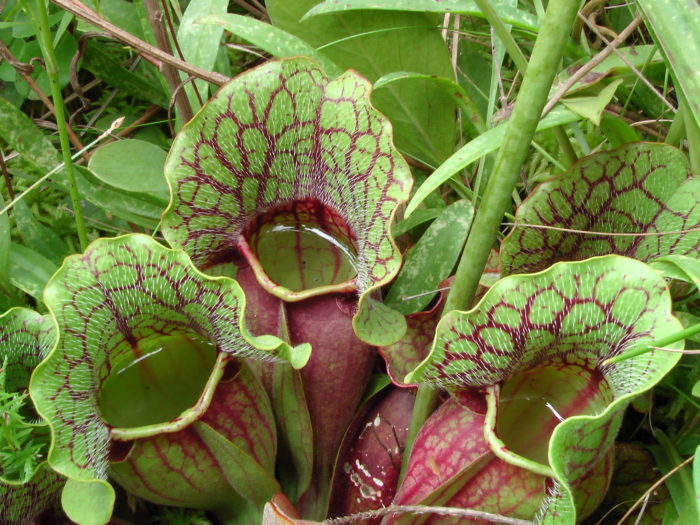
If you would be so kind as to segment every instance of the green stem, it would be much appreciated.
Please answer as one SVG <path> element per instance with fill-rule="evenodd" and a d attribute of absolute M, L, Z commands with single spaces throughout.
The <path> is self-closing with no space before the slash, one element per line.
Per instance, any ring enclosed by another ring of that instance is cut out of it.
<path fill-rule="evenodd" d="M 495 162 L 494 171 L 489 180 L 463 252 L 444 311 L 468 308 L 476 291 L 480 277 L 499 229 L 501 221 L 510 204 L 511 194 L 519 179 L 520 169 L 525 159 L 561 57 L 562 52 L 577 10 L 578 3 L 567 0 L 551 0 L 535 44 L 530 62 L 522 86 Z"/>
<path fill-rule="evenodd" d="M 685 126 L 686 134 L 688 141 L 688 149 L 690 162 L 692 171 L 696 174 L 700 173 L 700 129 L 695 119 L 691 113 L 688 105 L 684 97 L 680 96 L 681 105 L 678 111 L 683 113 L 683 119 Z"/>
<path fill-rule="evenodd" d="M 578 159 L 574 149 L 563 126 L 558 126 L 552 129 L 556 139 L 560 147 L 561 151 L 569 165 L 570 165 L 577 161 Z"/>
<path fill-rule="evenodd" d="M 681 108 L 676 114 L 674 118 L 668 131 L 667 136 L 665 142 L 672 145 L 679 147 L 685 135 L 685 131 L 684 112 Z"/>
<path fill-rule="evenodd" d="M 35 26 L 37 34 L 37 39 L 41 48 L 50 84 L 61 148 L 68 184 L 71 201 L 74 211 L 77 231 L 82 251 L 87 248 L 87 232 L 74 173 L 74 167 L 71 156 L 70 145 L 66 124 L 64 104 L 58 78 L 59 72 L 58 65 L 53 45 L 48 18 L 47 8 L 43 0 L 35 0 L 34 10 L 31 17 Z"/>
<path fill-rule="evenodd" d="M 611 358 L 603 362 L 603 365 L 606 365 L 620 362 L 652 351 L 656 348 L 662 348 L 681 340 L 689 338 L 696 334 L 700 333 L 700 323 L 698 323 L 678 332 L 657 340 L 651 343 L 639 346 L 621 354 Z"/>
<path fill-rule="evenodd" d="M 511 196 L 519 177 L 521 167 L 524 162 L 559 64 L 579 3 L 571 0 L 550 0 L 541 28 L 538 34 L 516 103 L 495 162 L 494 168 L 476 215 L 443 311 L 466 310 L 471 304 L 490 252 L 498 233 L 501 221 L 510 203 Z M 438 391 L 422 383 L 418 390 L 416 403 L 407 437 L 401 479 L 405 475 L 407 463 L 415 437 L 437 402 Z"/>

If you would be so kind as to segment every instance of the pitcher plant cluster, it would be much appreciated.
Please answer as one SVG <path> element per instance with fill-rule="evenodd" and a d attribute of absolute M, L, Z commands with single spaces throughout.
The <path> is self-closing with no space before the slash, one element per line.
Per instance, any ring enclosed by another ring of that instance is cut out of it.
<path fill-rule="evenodd" d="M 617 505 L 630 465 L 651 465 L 646 449 L 617 440 L 627 412 L 650 402 L 652 389 L 680 364 L 685 340 L 698 332 L 697 297 L 700 278 L 700 183 L 683 151 L 669 144 L 633 141 L 587 155 L 542 181 L 511 212 L 514 226 L 504 239 L 489 233 L 489 212 L 499 224 L 521 166 L 519 149 L 528 148 L 548 93 L 516 105 L 494 161 L 483 165 L 493 172 L 479 202 L 461 182 L 452 183 L 458 197 L 432 215 L 429 186 L 436 180 L 412 170 L 416 156 L 439 151 L 391 124 L 397 108 L 374 93 L 372 81 L 299 44 L 297 56 L 266 61 L 226 81 L 175 136 L 163 168 L 170 199 L 153 235 L 134 233 L 96 240 L 63 261 L 40 293 L 44 314 L 20 306 L 0 314 L 0 524 L 19 525 L 64 516 L 81 525 L 110 523 L 121 493 L 159 505 L 200 509 L 222 524 L 300 524 L 353 515 L 363 523 L 535 523 L 563 525 L 581 523 L 602 505 Z M 563 1 L 550 0 L 519 96 L 550 87 L 561 52 L 552 40 L 569 31 L 576 10 Z M 648 523 L 658 523 L 669 494 L 649 502 Z M 465 128 L 487 133 L 476 118 Z M 220 24 L 232 30 L 235 20 L 221 15 Z M 565 29 L 544 30 L 564 20 Z"/>

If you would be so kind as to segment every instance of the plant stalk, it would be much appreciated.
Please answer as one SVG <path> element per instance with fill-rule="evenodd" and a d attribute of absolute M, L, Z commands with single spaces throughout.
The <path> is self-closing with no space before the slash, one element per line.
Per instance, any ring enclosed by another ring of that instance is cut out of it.
<path fill-rule="evenodd" d="M 501 221 L 510 204 L 511 195 L 514 190 L 549 92 L 579 6 L 579 2 L 570 0 L 550 0 L 528 64 L 517 100 L 496 159 L 493 171 L 479 206 L 444 308 L 444 314 L 453 310 L 465 310 L 470 306 L 478 286 L 479 280 L 499 230 Z M 402 467 L 401 480 L 404 476 L 412 446 L 418 431 L 430 414 L 437 402 L 437 391 L 428 385 L 421 384 L 418 390 L 415 407 L 407 438 Z"/>
<path fill-rule="evenodd" d="M 84 252 L 87 246 L 87 232 L 85 224 L 74 172 L 74 165 L 71 157 L 70 142 L 66 123 L 64 103 L 58 79 L 59 71 L 57 60 L 53 46 L 52 37 L 49 24 L 47 8 L 43 0 L 35 0 L 33 10 L 26 9 L 33 21 L 44 60 L 51 90 L 60 142 L 71 202 L 73 208 L 77 231 L 81 248 Z M 28 9 L 28 4 L 23 2 Z"/>

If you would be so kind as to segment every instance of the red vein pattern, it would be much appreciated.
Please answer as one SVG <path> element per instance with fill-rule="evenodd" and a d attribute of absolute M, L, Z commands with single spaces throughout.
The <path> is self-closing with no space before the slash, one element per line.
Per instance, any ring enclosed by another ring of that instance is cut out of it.
<path fill-rule="evenodd" d="M 271 62 L 240 75 L 224 86 L 177 136 L 166 163 L 165 172 L 172 190 L 171 203 L 163 218 L 163 234 L 171 245 L 183 248 L 200 268 L 235 248 L 246 225 L 265 212 L 286 207 L 296 201 L 316 201 L 341 217 L 350 229 L 358 257 L 356 285 L 360 293 L 388 282 L 399 271 L 400 255 L 389 235 L 389 227 L 397 206 L 407 199 L 411 184 L 410 171 L 393 146 L 390 123 L 369 104 L 370 83 L 352 70 L 330 81 L 315 62 L 304 57 Z"/>
<path fill-rule="evenodd" d="M 195 270 L 185 253 L 164 248 L 151 238 L 143 235 L 127 235 L 120 238 L 96 240 L 83 254 L 69 257 L 47 285 L 44 298 L 59 326 L 59 342 L 48 358 L 37 369 L 31 392 L 39 411 L 50 423 L 55 442 L 50 458 L 51 465 L 60 472 L 78 479 L 107 478 L 109 430 L 98 411 L 99 389 L 113 366 L 139 339 L 194 332 L 215 344 L 218 351 L 238 356 L 269 360 L 289 348 L 274 337 L 277 347 L 267 346 L 267 351 L 255 348 L 244 335 L 242 321 L 243 293 L 235 281 L 225 278 L 209 278 Z"/>
<path fill-rule="evenodd" d="M 700 179 L 692 175 L 684 155 L 680 150 L 666 144 L 630 144 L 615 150 L 597 153 L 582 159 L 567 172 L 537 187 L 516 211 L 516 223 L 540 225 L 594 232 L 639 233 L 673 232 L 665 235 L 633 236 L 605 236 L 538 228 L 516 227 L 501 245 L 502 275 L 540 271 L 558 261 L 579 260 L 594 256 L 614 253 L 645 261 L 671 254 L 698 256 L 700 252 Z M 686 230 L 696 230 L 685 233 L 672 233 Z"/>
<path fill-rule="evenodd" d="M 7 365 L 5 391 L 10 392 L 21 392 L 27 389 L 32 371 L 48 352 L 55 342 L 55 329 L 50 318 L 24 308 L 17 308 L 10 310 L 0 317 L 0 367 L 8 359 Z M 2 465 L 0 465 L 0 525 L 23 525 L 31 522 L 35 516 L 47 508 L 56 501 L 64 480 L 41 463 L 31 477 L 26 483 L 7 483 L 2 476 Z"/>
<path fill-rule="evenodd" d="M 561 517 L 563 523 L 573 523 L 576 506 L 586 507 L 585 503 L 574 501 L 574 492 L 605 458 L 614 442 L 625 408 L 633 396 L 652 387 L 678 362 L 679 354 L 652 352 L 611 365 L 602 365 L 603 361 L 627 350 L 634 345 L 669 335 L 682 329 L 680 322 L 672 316 L 670 295 L 663 278 L 645 264 L 625 257 L 611 255 L 572 263 L 559 263 L 540 273 L 506 277 L 494 285 L 475 308 L 468 312 L 451 312 L 439 323 L 430 356 L 409 376 L 409 380 L 424 379 L 441 385 L 482 387 L 502 383 L 517 372 L 556 359 L 601 373 L 612 389 L 613 398 L 607 406 L 593 415 L 569 417 L 555 427 L 549 442 L 549 460 L 556 477 L 556 487 L 545 503 L 545 518 Z M 598 495 L 583 495 L 589 499 Z"/>

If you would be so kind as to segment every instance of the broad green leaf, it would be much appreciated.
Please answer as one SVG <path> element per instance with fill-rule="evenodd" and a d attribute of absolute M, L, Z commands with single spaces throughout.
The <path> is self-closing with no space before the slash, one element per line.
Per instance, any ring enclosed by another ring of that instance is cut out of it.
<path fill-rule="evenodd" d="M 217 25 L 243 39 L 248 41 L 277 58 L 282 58 L 303 55 L 311 57 L 319 63 L 329 76 L 336 76 L 341 72 L 334 63 L 308 44 L 294 35 L 287 32 L 282 29 L 246 16 L 230 14 L 212 15 L 202 17 L 197 20 L 201 24 L 210 24 Z"/>
<path fill-rule="evenodd" d="M 676 271 L 680 272 L 686 281 L 693 283 L 700 291 L 700 260 L 694 257 L 690 257 L 682 255 L 669 255 L 656 259 L 653 264 L 656 268 L 657 262 L 661 266 L 672 265 Z"/>
<path fill-rule="evenodd" d="M 474 212 L 471 202 L 464 200 L 460 200 L 445 208 L 421 237 L 417 244 L 408 252 L 402 268 L 385 297 L 384 303 L 405 315 L 420 311 L 432 301 L 438 292 L 429 293 L 437 289 L 439 284 L 450 275 L 460 255 L 468 234 Z"/>
<path fill-rule="evenodd" d="M 68 257 L 46 286 L 44 300 L 56 321 L 60 336 L 57 346 L 35 371 L 30 386 L 30 392 L 39 412 L 51 426 L 54 443 L 48 460 L 55 470 L 74 479 L 87 482 L 107 479 L 109 435 L 117 430 L 108 426 L 96 409 L 105 378 L 118 361 L 133 355 L 134 346 L 158 336 L 194 333 L 210 341 L 218 352 L 244 357 L 270 359 L 276 356 L 303 366 L 310 353 L 308 345 L 292 348 L 273 336 L 256 337 L 249 334 L 243 324 L 242 310 L 245 299 L 237 282 L 227 278 L 209 278 L 198 272 L 184 252 L 167 249 L 146 235 L 128 235 L 111 239 L 100 239 L 92 243 L 84 253 Z M 169 432 L 188 423 L 186 417 L 194 410 L 171 422 L 122 430 L 124 436 L 148 436 L 167 428 Z"/>
<path fill-rule="evenodd" d="M 55 263 L 56 267 L 60 264 L 64 257 L 69 254 L 69 248 L 62 238 L 57 235 L 53 230 L 42 225 L 34 216 L 28 205 L 23 200 L 19 200 L 13 207 L 12 213 L 24 245 L 40 254 Z"/>
<path fill-rule="evenodd" d="M 379 89 L 388 85 L 394 82 L 406 80 L 422 80 L 433 83 L 443 89 L 453 100 L 458 107 L 463 111 L 465 121 L 464 125 L 468 127 L 471 136 L 475 138 L 480 134 L 486 131 L 486 126 L 476 106 L 467 92 L 464 88 L 452 79 L 432 75 L 398 71 L 381 76 L 374 84 L 374 90 Z"/>
<path fill-rule="evenodd" d="M 9 220 L 7 213 L 0 215 L 0 310 L 4 311 L 13 306 L 13 292 L 10 282 L 10 260 L 11 240 Z M 0 208 L 4 208 L 4 200 L 0 192 Z"/>
<path fill-rule="evenodd" d="M 281 461 L 278 466 L 278 477 L 284 493 L 295 502 L 307 489 L 311 483 L 313 466 L 313 429 L 304 393 L 302 380 L 299 371 L 284 363 L 274 364 L 273 379 L 273 389 L 271 397 L 276 420 Z M 285 455 L 289 455 L 290 461 L 284 461 Z"/>
<path fill-rule="evenodd" d="M 689 523 L 696 523 L 700 522 L 697 505 L 697 496 L 693 480 L 694 470 L 693 465 L 687 465 L 681 469 L 677 470 L 674 475 L 670 476 L 665 480 L 665 484 L 670 494 L 672 502 L 679 516 Z M 679 453 L 675 443 L 660 429 L 656 429 L 654 436 L 660 445 L 650 447 L 660 471 L 665 474 L 676 468 L 682 463 L 684 458 Z"/>
<path fill-rule="evenodd" d="M 208 15 L 226 15 L 228 4 L 228 0 L 193 0 L 187 6 L 181 20 L 177 33 L 177 38 L 185 60 L 189 63 L 208 71 L 214 67 L 224 29 L 219 26 L 198 23 L 199 18 Z M 189 83 L 184 87 L 192 108 L 199 108 L 201 105 L 195 96 L 193 86 Z M 204 81 L 199 79 L 194 81 L 204 102 L 208 97 L 208 84 Z"/>
<path fill-rule="evenodd" d="M 146 228 L 154 229 L 167 205 L 167 201 L 163 197 L 121 190 L 110 186 L 99 180 L 84 167 L 78 166 L 75 172 L 76 181 L 80 196 L 104 210 L 124 219 Z M 65 175 L 61 174 L 55 178 L 65 184 Z"/>
<path fill-rule="evenodd" d="M 696 95 L 700 90 L 700 41 L 697 37 L 697 29 L 700 25 L 700 5 L 694 0 L 639 0 L 638 4 L 652 30 L 666 58 L 667 63 L 673 72 L 679 87 L 682 91 L 696 121 L 700 126 L 700 101 Z"/>
<path fill-rule="evenodd" d="M 140 27 L 134 4 L 126 0 L 98 0 L 96 3 L 95 0 L 91 0 L 85 3 L 92 7 L 99 7 L 99 13 L 113 24 L 139 38 L 143 38 L 143 34 Z M 98 30 L 96 28 L 91 30 Z"/>
<path fill-rule="evenodd" d="M 651 352 L 614 365 L 602 366 L 605 360 L 645 341 L 653 341 L 680 331 L 681 323 L 672 316 L 669 290 L 660 275 L 641 262 L 613 255 L 571 263 L 559 263 L 540 273 L 509 276 L 493 285 L 479 303 L 469 312 L 449 312 L 439 323 L 430 355 L 405 381 L 426 380 L 437 385 L 455 387 L 488 387 L 488 409 L 485 434 L 494 453 L 514 465 L 553 478 L 557 486 L 548 502 L 547 515 L 551 517 L 555 511 L 566 517 L 555 523 L 575 523 L 574 490 L 592 468 L 602 460 L 613 444 L 626 406 L 637 395 L 652 388 L 681 359 L 679 353 Z M 557 416 L 549 410 L 545 401 L 555 408 Z M 539 399 L 542 403 L 531 403 L 528 399 Z"/>
<path fill-rule="evenodd" d="M 422 201 L 426 199 L 430 194 L 464 168 L 488 154 L 498 149 L 502 141 L 507 123 L 504 122 L 482 134 L 477 138 L 471 141 L 461 148 L 440 165 L 417 190 L 406 208 L 405 216 L 408 217 L 413 214 Z M 577 114 L 567 109 L 558 106 L 548 113 L 538 124 L 537 130 L 540 131 L 579 120 L 580 118 Z"/>
<path fill-rule="evenodd" d="M 501 248 L 502 274 L 539 271 L 560 260 L 578 260 L 593 256 L 614 253 L 646 261 L 672 254 L 696 257 L 700 249 L 700 179 L 691 173 L 685 155 L 674 147 L 664 144 L 639 143 L 626 145 L 616 150 L 600 152 L 581 159 L 569 171 L 538 186 L 517 209 L 515 222 L 522 225 L 533 224 L 544 228 L 517 226 L 503 242 Z"/>
<path fill-rule="evenodd" d="M 610 144 L 611 148 L 617 148 L 622 146 L 627 143 L 638 142 L 643 139 L 635 129 L 622 119 L 606 113 L 603 113 L 601 120 L 600 129 L 602 133 L 606 136 Z"/>
<path fill-rule="evenodd" d="M 44 287 L 52 275 L 58 267 L 58 265 L 37 252 L 20 244 L 12 243 L 10 254 L 10 280 L 13 285 L 35 298 L 38 302 L 42 302 L 42 296 Z"/>
<path fill-rule="evenodd" d="M 447 47 L 438 27 L 442 21 L 440 16 L 400 11 L 391 12 L 361 11 L 337 13 L 301 21 L 302 16 L 311 8 L 317 4 L 319 0 L 299 0 L 292 2 L 281 0 L 269 0 L 266 4 L 272 24 L 296 35 L 316 48 L 341 68 L 355 70 L 372 82 L 389 73 L 403 71 L 449 78 L 454 76 Z M 455 106 L 451 97 L 440 87 L 428 80 L 410 79 L 375 90 L 372 94 L 372 104 L 392 122 L 396 146 L 402 153 L 430 166 L 439 165 L 453 150 L 455 135 Z"/>
<path fill-rule="evenodd" d="M 97 178 L 113 187 L 127 191 L 153 194 L 163 199 L 168 199 L 168 187 L 163 174 L 166 152 L 152 143 L 135 139 L 124 139 L 105 144 L 92 153 L 87 167 Z"/>
<path fill-rule="evenodd" d="M 70 478 L 66 483 L 61 496 L 62 509 L 71 520 L 80 525 L 104 525 L 110 521 L 115 499 L 115 492 L 107 482 L 101 480 L 89 481 L 83 481 Z"/>
<path fill-rule="evenodd" d="M 599 94 L 595 96 L 575 97 L 568 97 L 561 100 L 562 104 L 572 111 L 589 120 L 599 127 L 603 112 L 614 96 L 617 88 L 624 81 L 621 79 L 617 79 L 601 90 Z"/>
<path fill-rule="evenodd" d="M 237 492 L 257 506 L 262 507 L 272 496 L 280 491 L 280 486 L 271 473 L 267 472 L 257 461 L 207 424 L 200 422 L 194 422 L 195 430 L 214 456 L 224 472 L 227 479 L 231 485 Z"/>
<path fill-rule="evenodd" d="M 162 232 L 170 244 L 184 249 L 200 269 L 230 260 L 232 249 L 245 255 L 265 289 L 283 300 L 296 300 L 333 291 L 357 291 L 362 297 L 390 281 L 398 271 L 401 257 L 390 236 L 390 225 L 399 204 L 407 198 L 411 184 L 410 170 L 392 145 L 389 123 L 369 103 L 370 84 L 356 73 L 350 71 L 330 81 L 316 63 L 304 57 L 271 62 L 242 74 L 221 88 L 175 139 L 164 170 L 173 192 L 172 201 L 163 218 Z M 336 264 L 345 268 L 341 276 L 336 270 Z M 361 327 L 368 327 L 369 318 L 364 320 Z M 301 235 L 284 236 L 295 230 Z"/>
<path fill-rule="evenodd" d="M 422 208 L 413 213 L 409 218 L 400 221 L 393 225 L 391 232 L 394 237 L 397 237 L 407 232 L 420 225 L 433 220 L 440 215 L 444 208 Z"/>
<path fill-rule="evenodd" d="M 343 12 L 349 10 L 386 10 L 446 13 L 456 13 L 484 17 L 474 0 L 346 0 L 341 3 L 331 0 L 325 0 L 308 12 L 306 18 L 331 13 Z M 523 10 L 515 9 L 506 3 L 497 0 L 492 2 L 494 8 L 504 22 L 536 33 L 539 26 L 536 17 Z"/>
<path fill-rule="evenodd" d="M 0 98 L 0 136 L 7 144 L 21 155 L 30 163 L 41 170 L 48 171 L 54 168 L 59 162 L 59 154 L 45 135 L 22 111 L 7 101 Z"/>

